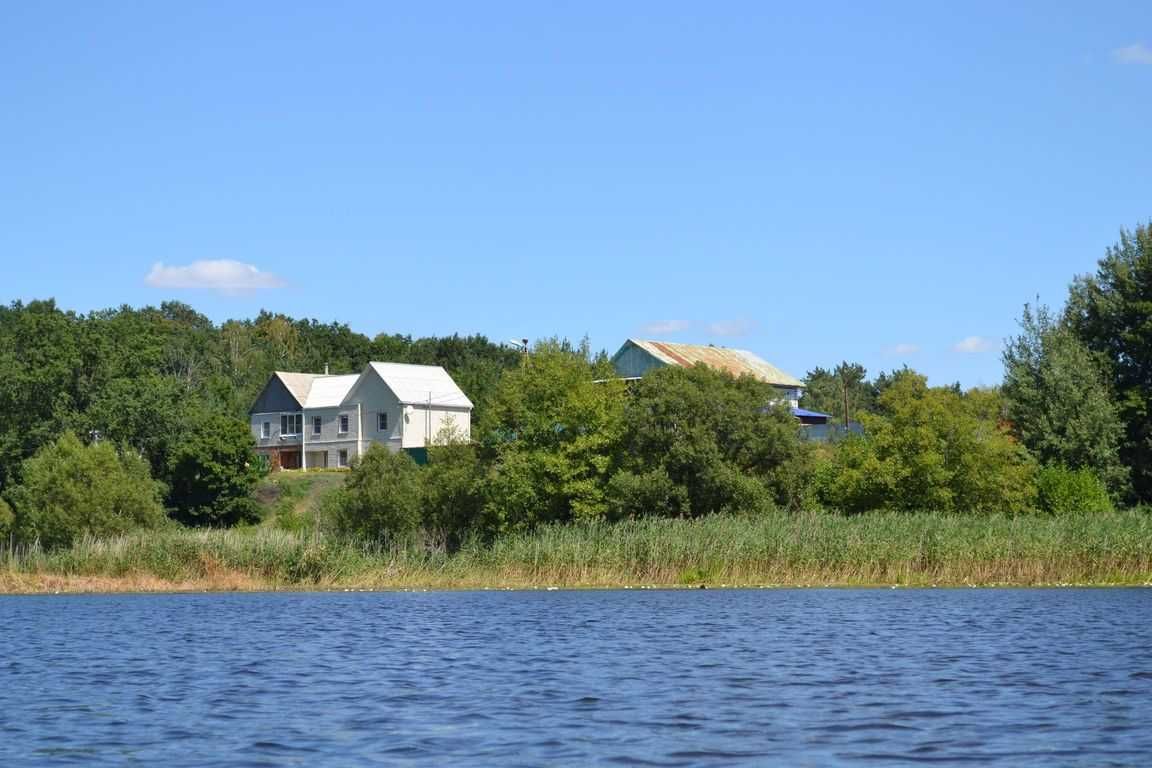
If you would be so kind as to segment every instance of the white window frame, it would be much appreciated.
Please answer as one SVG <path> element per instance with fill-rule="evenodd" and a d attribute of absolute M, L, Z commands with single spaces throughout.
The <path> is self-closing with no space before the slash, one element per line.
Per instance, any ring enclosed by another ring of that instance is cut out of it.
<path fill-rule="evenodd" d="M 350 419 L 348 414 L 340 414 L 338 417 L 338 434 L 347 434 L 349 431 L 349 427 Z"/>
<path fill-rule="evenodd" d="M 261 429 L 260 433 L 261 439 L 269 439 L 271 436 L 271 421 L 263 421 L 261 425 Z"/>
<path fill-rule="evenodd" d="M 386 411 L 378 412 L 378 420 L 377 431 L 384 432 L 388 432 L 388 414 Z"/>
<path fill-rule="evenodd" d="M 297 437 L 303 432 L 303 414 L 299 412 L 289 413 L 281 413 L 281 437 Z"/>
<path fill-rule="evenodd" d="M 312 435 L 322 435 L 322 417 L 318 416 L 314 416 L 312 422 Z"/>

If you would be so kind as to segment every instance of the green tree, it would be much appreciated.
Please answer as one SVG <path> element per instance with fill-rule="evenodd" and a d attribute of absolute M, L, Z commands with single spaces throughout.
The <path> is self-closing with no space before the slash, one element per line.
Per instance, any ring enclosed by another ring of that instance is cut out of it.
<path fill-rule="evenodd" d="M 1114 510 L 1108 491 L 1095 473 L 1087 468 L 1071 469 L 1061 466 L 1042 467 L 1037 475 L 1038 502 L 1040 509 L 1053 515 L 1088 514 L 1107 514 Z"/>
<path fill-rule="evenodd" d="M 607 491 L 611 518 L 615 520 L 649 517 L 687 517 L 691 511 L 687 489 L 673 481 L 663 466 L 641 473 L 625 470 L 617 471 L 610 480 Z"/>
<path fill-rule="evenodd" d="M 539 342 L 518 368 L 505 372 L 478 427 L 488 457 L 493 465 L 486 487 L 486 516 L 498 528 L 524 528 L 540 522 L 565 522 L 575 519 L 597 519 L 607 514 L 607 503 L 604 492 L 621 431 L 625 391 L 606 360 L 593 361 L 586 341 L 576 348 L 565 342 L 555 340 Z"/>
<path fill-rule="evenodd" d="M 66 546 L 82 535 L 105 536 L 119 534 L 135 528 L 155 527 L 165 519 L 160 499 L 161 486 L 151 479 L 146 462 L 129 451 L 119 451 L 108 442 L 86 446 L 73 434 L 67 433 L 23 463 L 21 484 L 12 491 L 11 499 L 15 508 L 15 531 L 20 540 L 28 542 L 38 540 L 46 547 Z"/>
<path fill-rule="evenodd" d="M 928 388 L 924 377 L 909 373 L 897 377 L 878 399 L 879 414 L 862 417 L 866 435 L 853 437 L 831 448 L 828 460 L 817 472 L 817 489 L 823 503 L 846 512 L 861 512 L 880 509 L 974 513 L 1002 512 L 1017 513 L 1032 510 L 1035 500 L 1034 465 L 1024 449 L 1000 425 L 998 393 L 986 390 L 962 394 L 949 387 Z"/>
<path fill-rule="evenodd" d="M 433 538 L 442 542 L 449 551 L 455 551 L 470 534 L 485 536 L 491 532 L 491 524 L 483 517 L 484 507 L 483 485 L 485 469 L 480 460 L 476 446 L 464 441 L 438 438 L 437 444 L 429 447 L 427 465 L 421 470 L 422 510 L 423 528 Z"/>
<path fill-rule="evenodd" d="M 237 419 L 215 414 L 201 414 L 192 420 L 181 434 L 179 442 L 169 451 L 167 473 L 169 486 L 168 503 L 173 517 L 188 526 L 229 526 L 244 522 L 255 522 L 259 515 L 258 506 L 252 497 L 252 491 L 259 478 L 259 470 L 254 451 L 254 442 L 247 424 Z"/>
<path fill-rule="evenodd" d="M 1135 499 L 1144 502 L 1152 501 L 1152 228 L 1151 224 L 1136 227 L 1134 232 L 1122 231 L 1119 242 L 1110 248 L 1099 262 L 1095 275 L 1078 277 L 1071 286 L 1065 317 L 1072 330 L 1088 349 L 1102 356 L 1125 430 L 1125 437 L 1120 448 L 1120 458 L 1131 470 L 1131 481 Z"/>
<path fill-rule="evenodd" d="M 9 504 L 2 498 L 0 498 L 0 547 L 4 546 L 13 532 L 15 523 L 15 517 Z"/>
<path fill-rule="evenodd" d="M 0 400 L 0 488 L 8 487 L 18 480 L 22 461 L 59 436 L 61 432 L 73 426 L 79 412 L 81 353 L 78 341 L 80 321 L 75 314 L 60 311 L 52 300 L 31 302 L 26 305 L 17 302 L 8 307 L 0 307 Z"/>
<path fill-rule="evenodd" d="M 861 413 L 874 411 L 877 394 L 876 385 L 867 379 L 867 370 L 861 365 L 844 361 L 831 370 L 818 367 L 808 372 L 805 378 L 806 387 L 801 402 L 802 407 L 831 415 L 838 422 L 842 422 L 845 415 L 845 401 L 847 401 L 848 419 L 856 421 Z"/>
<path fill-rule="evenodd" d="M 1014 432 L 1041 464 L 1089 470 L 1095 473 L 1115 495 L 1121 493 L 1127 484 L 1127 471 L 1119 459 L 1119 448 L 1124 436 L 1124 427 L 1111 396 L 1111 383 L 1107 380 L 1097 355 L 1091 352 L 1042 305 L 1034 311 L 1026 304 L 1020 324 L 1022 333 L 1009 341 L 1003 353 L 1005 370 L 1003 390 L 1007 416 Z"/>
<path fill-rule="evenodd" d="M 384 446 L 373 444 L 360 458 L 354 461 L 344 487 L 333 495 L 330 511 L 330 525 L 344 535 L 391 544 L 407 542 L 420 530 L 422 493 L 420 469 L 405 452 L 394 453 Z"/>
<path fill-rule="evenodd" d="M 787 407 L 778 403 L 780 394 L 769 385 L 747 376 L 737 379 L 724 372 L 700 365 L 690 368 L 667 367 L 652 372 L 635 384 L 624 415 L 624 436 L 620 458 L 621 469 L 641 476 L 659 468 L 684 491 L 688 502 L 684 511 L 697 516 L 723 511 L 746 512 L 774 503 L 795 508 L 803 504 L 809 449 Z"/>

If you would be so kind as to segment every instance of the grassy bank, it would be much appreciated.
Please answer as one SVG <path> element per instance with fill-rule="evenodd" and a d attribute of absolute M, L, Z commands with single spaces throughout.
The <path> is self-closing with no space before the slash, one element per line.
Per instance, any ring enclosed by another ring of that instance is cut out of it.
<path fill-rule="evenodd" d="M 47 552 L 34 547 L 0 551 L 0 592 L 97 591 L 534 587 L 827 585 L 985 585 L 1152 584 L 1152 516 L 1138 511 L 1091 517 L 971 517 L 928 514 L 874 514 L 848 518 L 827 514 L 749 518 L 712 518 L 693 521 L 661 520 L 546 528 L 533 533 L 508 536 L 489 547 L 470 546 L 453 555 L 412 548 L 388 550 L 317 534 L 262 528 L 226 531 L 171 530 L 80 542 L 71 549 Z"/>

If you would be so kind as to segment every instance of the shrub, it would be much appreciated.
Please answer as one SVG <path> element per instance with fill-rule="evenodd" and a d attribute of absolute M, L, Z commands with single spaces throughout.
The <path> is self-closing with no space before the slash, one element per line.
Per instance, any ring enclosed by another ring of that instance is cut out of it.
<path fill-rule="evenodd" d="M 995 392 L 975 390 L 962 394 L 953 388 L 927 387 L 925 378 L 909 371 L 900 373 L 879 397 L 879 413 L 860 415 L 867 435 L 845 439 L 832 446 L 828 462 L 816 474 L 814 483 L 823 503 L 848 514 L 879 509 L 909 511 L 928 510 L 949 513 L 1020 513 L 1035 508 L 1034 462 L 998 421 L 1000 402 Z"/>
<path fill-rule="evenodd" d="M 8 538 L 13 529 L 15 518 L 10 506 L 0 497 L 0 546 Z"/>
<path fill-rule="evenodd" d="M 454 551 L 470 533 L 488 534 L 490 528 L 483 519 L 482 468 L 474 446 L 458 442 L 429 447 L 427 466 L 422 469 L 423 521 L 426 530 L 443 541 L 447 548 Z"/>
<path fill-rule="evenodd" d="M 394 453 L 381 445 L 373 445 L 361 458 L 355 461 L 343 488 L 332 494 L 329 510 L 330 524 L 339 532 L 351 536 L 388 543 L 400 543 L 411 538 L 419 529 L 421 521 L 421 496 L 420 469 L 406 453 Z"/>
<path fill-rule="evenodd" d="M 801 438 L 795 418 L 782 405 L 771 405 L 781 396 L 772 386 L 748 376 L 734 378 L 725 372 L 698 365 L 692 368 L 668 367 L 651 372 L 635 384 L 624 411 L 625 430 L 618 462 L 622 468 L 643 476 L 657 468 L 684 490 L 694 517 L 725 511 L 753 511 L 765 505 L 763 490 L 768 490 L 767 505 L 800 506 L 803 498 L 803 477 L 811 449 Z"/>
<path fill-rule="evenodd" d="M 108 442 L 85 447 L 75 435 L 65 434 L 22 464 L 22 484 L 12 492 L 17 538 L 27 542 L 38 540 L 46 548 L 66 546 L 82 535 L 104 536 L 120 534 L 132 529 L 158 526 L 165 518 L 160 499 L 161 485 L 151 479 L 147 462 L 135 454 L 119 451 Z"/>
<path fill-rule="evenodd" d="M 1105 514 L 1114 510 L 1106 488 L 1097 475 L 1087 468 L 1073 470 L 1062 466 L 1048 466 L 1041 469 L 1038 474 L 1037 479 L 1039 505 L 1042 510 L 1054 515 L 1077 514 Z"/>
<path fill-rule="evenodd" d="M 690 507 L 687 490 L 673 481 L 661 466 L 653 470 L 639 474 L 627 470 L 618 472 L 610 479 L 607 492 L 610 516 L 614 519 L 634 519 L 652 516 L 657 517 L 686 517 L 690 515 Z"/>
<path fill-rule="evenodd" d="M 169 455 L 168 464 L 170 488 L 168 499 L 174 518 L 185 524 L 196 526 L 228 526 L 259 520 L 259 506 L 251 495 L 261 474 L 253 448 L 253 440 L 248 425 L 239 420 L 223 416 L 212 415 L 199 419 Z"/>

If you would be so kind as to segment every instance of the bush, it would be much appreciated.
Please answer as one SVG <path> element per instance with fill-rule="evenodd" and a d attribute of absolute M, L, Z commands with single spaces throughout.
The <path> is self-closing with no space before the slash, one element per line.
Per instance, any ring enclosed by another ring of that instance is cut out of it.
<path fill-rule="evenodd" d="M 470 533 L 488 534 L 490 526 L 483 520 L 482 468 L 474 446 L 457 442 L 433 446 L 428 449 L 428 465 L 421 470 L 423 498 L 423 521 L 426 531 L 441 540 L 450 551 L 455 551 Z"/>
<path fill-rule="evenodd" d="M 156 527 L 166 519 L 160 502 L 161 485 L 151 479 L 147 462 L 135 454 L 119 451 L 108 442 L 85 447 L 75 435 L 66 434 L 47 446 L 22 464 L 22 484 L 13 491 L 12 498 L 15 508 L 15 530 L 18 539 L 27 542 L 38 540 L 46 548 L 66 546 L 82 535 L 105 536 L 120 534 L 135 528 Z"/>
<path fill-rule="evenodd" d="M 866 436 L 847 438 L 830 447 L 825 464 L 815 473 L 814 484 L 821 503 L 848 514 L 875 510 L 932 511 L 947 513 L 1020 513 L 1035 509 L 1034 463 L 1023 448 L 1008 433 L 999 420 L 1000 402 L 995 392 L 975 390 L 962 394 L 952 388 L 928 387 L 924 378 L 909 371 L 900 373 L 878 399 L 879 414 L 861 414 Z"/>
<path fill-rule="evenodd" d="M 7 540 L 13 529 L 15 518 L 10 506 L 0 497 L 0 546 Z"/>
<path fill-rule="evenodd" d="M 1077 514 L 1104 514 L 1114 511 L 1106 486 L 1092 470 L 1084 468 L 1074 470 L 1059 466 L 1048 466 L 1041 469 L 1037 476 L 1039 506 L 1045 512 L 1056 515 Z"/>
<path fill-rule="evenodd" d="M 687 491 L 672 480 L 664 469 L 661 467 L 641 474 L 625 471 L 618 472 L 610 479 L 607 493 L 611 519 L 635 519 L 647 517 L 689 517 L 690 507 Z"/>
<path fill-rule="evenodd" d="M 693 368 L 666 367 L 651 372 L 634 385 L 624 412 L 625 430 L 618 462 L 622 468 L 643 476 L 658 468 L 685 492 L 693 517 L 726 511 L 753 512 L 777 504 L 795 509 L 802 504 L 805 469 L 809 463 L 810 446 L 801 439 L 799 427 L 788 409 L 777 403 L 781 394 L 770 385 L 747 376 L 737 377 L 699 365 Z"/>
<path fill-rule="evenodd" d="M 254 443 L 248 425 L 236 419 L 215 415 L 201 418 L 170 453 L 168 463 L 170 490 L 168 499 L 174 518 L 187 525 L 198 526 L 225 526 L 258 521 L 260 507 L 252 497 L 252 492 L 260 476 L 260 470 L 253 448 Z"/>
<path fill-rule="evenodd" d="M 401 543 L 412 538 L 419 529 L 421 521 L 421 486 L 420 469 L 406 453 L 394 453 L 387 448 L 374 444 L 361 458 L 355 461 L 343 488 L 332 494 L 329 509 L 330 523 L 338 532 L 355 537 L 389 543 Z"/>

